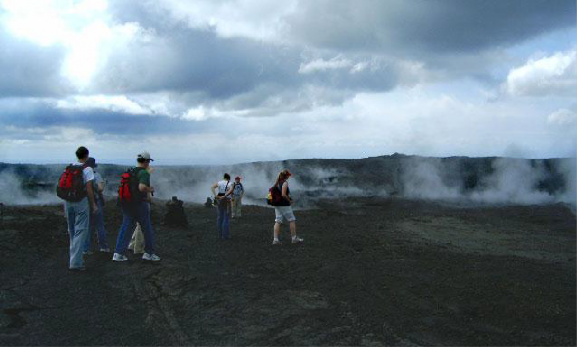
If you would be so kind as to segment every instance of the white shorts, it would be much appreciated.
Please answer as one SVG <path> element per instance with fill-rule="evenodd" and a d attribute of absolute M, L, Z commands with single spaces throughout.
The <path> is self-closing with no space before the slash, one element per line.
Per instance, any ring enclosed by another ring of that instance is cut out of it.
<path fill-rule="evenodd" d="M 289 223 L 295 221 L 296 221 L 296 219 L 292 210 L 292 206 L 275 206 L 275 222 L 281 224 L 283 223 L 283 219 L 286 219 Z"/>

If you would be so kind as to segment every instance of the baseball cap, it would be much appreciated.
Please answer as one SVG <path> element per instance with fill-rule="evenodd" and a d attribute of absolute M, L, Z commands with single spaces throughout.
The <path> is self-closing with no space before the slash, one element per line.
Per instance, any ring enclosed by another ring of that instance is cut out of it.
<path fill-rule="evenodd" d="M 150 153 L 146 151 L 139 153 L 137 157 L 137 159 L 143 159 L 147 160 L 154 161 L 154 160 L 150 158 Z"/>
<path fill-rule="evenodd" d="M 235 181 L 236 179 L 240 180 L 241 178 L 242 177 L 238 176 L 236 178 L 235 176 Z"/>

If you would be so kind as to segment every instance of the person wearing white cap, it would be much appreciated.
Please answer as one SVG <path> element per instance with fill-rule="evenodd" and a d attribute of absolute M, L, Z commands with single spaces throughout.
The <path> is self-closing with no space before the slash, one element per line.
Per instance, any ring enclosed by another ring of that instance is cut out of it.
<path fill-rule="evenodd" d="M 151 196 L 154 192 L 154 188 L 150 185 L 150 162 L 153 161 L 148 152 L 143 152 L 137 155 L 138 166 L 134 169 L 136 178 L 138 182 L 138 190 L 139 196 L 133 198 L 136 200 L 132 205 L 122 204 L 123 216 L 123 221 L 117 239 L 116 248 L 113 257 L 113 261 L 127 261 L 128 259 L 124 254 L 129 244 L 136 221 L 140 224 L 144 235 L 145 243 L 145 252 L 142 257 L 143 260 L 152 261 L 160 261 L 160 257 L 154 254 L 154 233 L 151 222 L 150 213 L 150 206 Z"/>

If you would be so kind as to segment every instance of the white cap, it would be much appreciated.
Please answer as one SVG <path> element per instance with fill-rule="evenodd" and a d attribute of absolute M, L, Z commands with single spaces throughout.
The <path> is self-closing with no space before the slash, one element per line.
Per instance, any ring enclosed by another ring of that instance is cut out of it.
<path fill-rule="evenodd" d="M 143 159 L 147 160 L 154 161 L 154 160 L 150 158 L 150 156 L 149 152 L 145 151 L 140 153 L 139 153 L 137 157 L 137 159 Z"/>

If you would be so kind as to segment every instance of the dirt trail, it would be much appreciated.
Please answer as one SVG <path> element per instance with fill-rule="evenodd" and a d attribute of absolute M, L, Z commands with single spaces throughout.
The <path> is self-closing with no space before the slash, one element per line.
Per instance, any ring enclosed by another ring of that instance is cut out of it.
<path fill-rule="evenodd" d="M 247 206 L 242 213 L 246 216 L 232 224 L 232 241 L 219 241 L 216 236 L 214 210 L 195 205 L 185 206 L 190 226 L 186 229 L 164 227 L 161 223 L 165 207 L 159 202 L 152 207 L 161 264 L 148 264 L 131 255 L 128 263 L 113 263 L 108 255 L 96 254 L 87 257 L 87 273 L 70 273 L 67 269 L 67 243 L 66 226 L 61 206 L 6 208 L 0 234 L 0 345 L 405 345 L 575 345 L 575 269 L 575 216 L 564 206 L 477 208 L 456 208 L 427 202 L 369 198 L 326 202 L 319 209 L 295 212 L 305 245 L 293 246 L 288 241 L 288 231 L 284 229 L 285 243 L 279 247 L 271 246 L 273 212 L 266 208 Z M 122 216 L 112 201 L 105 207 L 109 242 L 113 245 Z"/>

